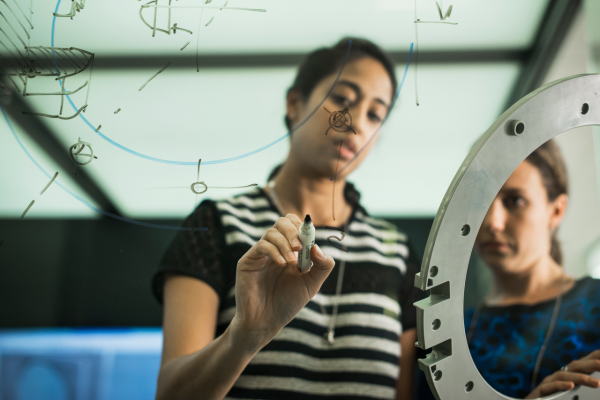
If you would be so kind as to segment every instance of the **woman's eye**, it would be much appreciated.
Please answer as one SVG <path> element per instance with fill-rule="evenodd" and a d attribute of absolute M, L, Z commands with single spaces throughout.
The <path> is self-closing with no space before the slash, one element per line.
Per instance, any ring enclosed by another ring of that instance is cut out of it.
<path fill-rule="evenodd" d="M 379 122 L 381 121 L 381 117 L 379 117 L 379 115 L 375 113 L 368 113 L 369 117 L 372 121 Z"/>
<path fill-rule="evenodd" d="M 510 196 L 505 199 L 504 202 L 505 207 L 512 209 L 520 208 L 524 206 L 526 202 L 524 198 L 520 196 Z"/>
<path fill-rule="evenodd" d="M 347 97 L 339 95 L 332 95 L 332 97 L 334 101 L 335 102 L 342 105 L 346 106 L 350 104 L 350 100 Z"/>

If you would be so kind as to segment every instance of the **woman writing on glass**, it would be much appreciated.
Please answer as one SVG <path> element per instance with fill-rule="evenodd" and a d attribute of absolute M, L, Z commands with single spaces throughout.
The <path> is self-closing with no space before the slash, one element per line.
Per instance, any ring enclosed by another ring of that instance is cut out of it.
<path fill-rule="evenodd" d="M 321 399 L 328 398 L 377 399 L 409 398 L 412 389 L 416 314 L 412 305 L 421 295 L 412 285 L 419 265 L 405 235 L 388 222 L 369 217 L 359 201 L 360 194 L 345 178 L 364 160 L 370 146 L 332 182 L 331 177 L 363 147 L 390 110 L 397 87 L 393 64 L 377 46 L 365 40 L 352 39 L 349 54 L 347 38 L 331 48 L 320 49 L 306 57 L 287 96 L 286 124 L 292 133 L 288 158 L 271 175 L 267 186 L 229 199 L 203 202 L 186 221 L 186 226 L 208 226 L 207 232 L 185 232 L 177 236 L 169 249 L 154 280 L 155 295 L 164 302 L 164 345 L 156 399 L 221 398 L 270 399 Z M 309 213 L 316 228 L 316 243 L 311 251 L 313 268 L 303 274 L 297 269 L 300 224 Z M 326 240 L 333 235 L 341 239 L 341 243 Z"/>
<path fill-rule="evenodd" d="M 600 370 L 600 281 L 588 277 L 577 280 L 567 274 L 561 266 L 562 258 L 556 234 L 567 207 L 567 174 L 560 152 L 553 141 L 549 141 L 532 153 L 513 173 L 505 183 L 490 207 L 479 231 L 475 246 L 477 252 L 492 273 L 492 286 L 482 304 L 466 312 L 465 323 L 471 355 L 481 374 L 492 387 L 503 394 L 518 398 L 537 398 L 583 385 L 599 388 L 600 381 L 588 375 Z"/>

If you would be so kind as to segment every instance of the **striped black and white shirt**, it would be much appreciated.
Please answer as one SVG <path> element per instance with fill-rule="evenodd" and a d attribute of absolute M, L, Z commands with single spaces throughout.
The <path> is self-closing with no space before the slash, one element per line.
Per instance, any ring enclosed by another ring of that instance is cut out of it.
<path fill-rule="evenodd" d="M 329 244 L 326 237 L 333 235 L 339 236 L 339 231 L 316 226 L 316 242 L 324 252 L 336 259 L 336 269 L 342 259 L 347 261 L 335 324 L 335 340 L 331 345 L 325 337 L 333 307 L 338 274 L 335 269 L 325 281 L 320 291 L 276 337 L 256 355 L 240 376 L 226 398 L 235 399 L 394 399 L 399 371 L 400 348 L 399 339 L 404 330 L 415 328 L 416 314 L 413 303 L 423 297 L 421 292 L 413 286 L 414 276 L 419 267 L 417 259 L 405 235 L 389 222 L 368 216 L 358 204 L 353 210 L 343 243 L 350 252 L 344 252 Z M 165 272 L 187 275 L 203 280 L 216 291 L 220 299 L 217 336 L 223 333 L 235 314 L 234 286 L 237 262 L 281 216 L 264 191 L 257 188 L 245 194 L 218 201 L 205 200 L 186 221 L 185 226 L 207 226 L 207 232 L 180 232 L 167 252 L 153 283 L 155 295 L 161 301 Z"/>

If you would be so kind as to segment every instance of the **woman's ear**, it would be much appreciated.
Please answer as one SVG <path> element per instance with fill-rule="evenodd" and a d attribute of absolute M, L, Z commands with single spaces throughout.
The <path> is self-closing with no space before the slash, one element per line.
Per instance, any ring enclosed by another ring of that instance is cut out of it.
<path fill-rule="evenodd" d="M 560 225 L 564 217 L 567 208 L 568 200 L 568 196 L 565 194 L 561 194 L 552 202 L 551 206 L 550 227 L 552 231 L 556 230 Z"/>
<path fill-rule="evenodd" d="M 302 101 L 300 93 L 297 89 L 292 88 L 288 91 L 286 101 L 286 110 L 288 118 L 293 122 L 297 122 L 298 118 L 299 118 Z"/>

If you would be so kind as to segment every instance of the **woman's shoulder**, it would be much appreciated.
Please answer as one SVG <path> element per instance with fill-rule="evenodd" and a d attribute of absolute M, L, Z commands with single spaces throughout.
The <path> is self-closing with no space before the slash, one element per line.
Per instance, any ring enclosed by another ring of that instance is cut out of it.
<path fill-rule="evenodd" d="M 575 289 L 571 292 L 578 296 L 576 297 L 585 296 L 591 298 L 600 298 L 600 279 L 597 279 L 590 276 L 586 276 L 577 280 L 575 285 Z"/>

